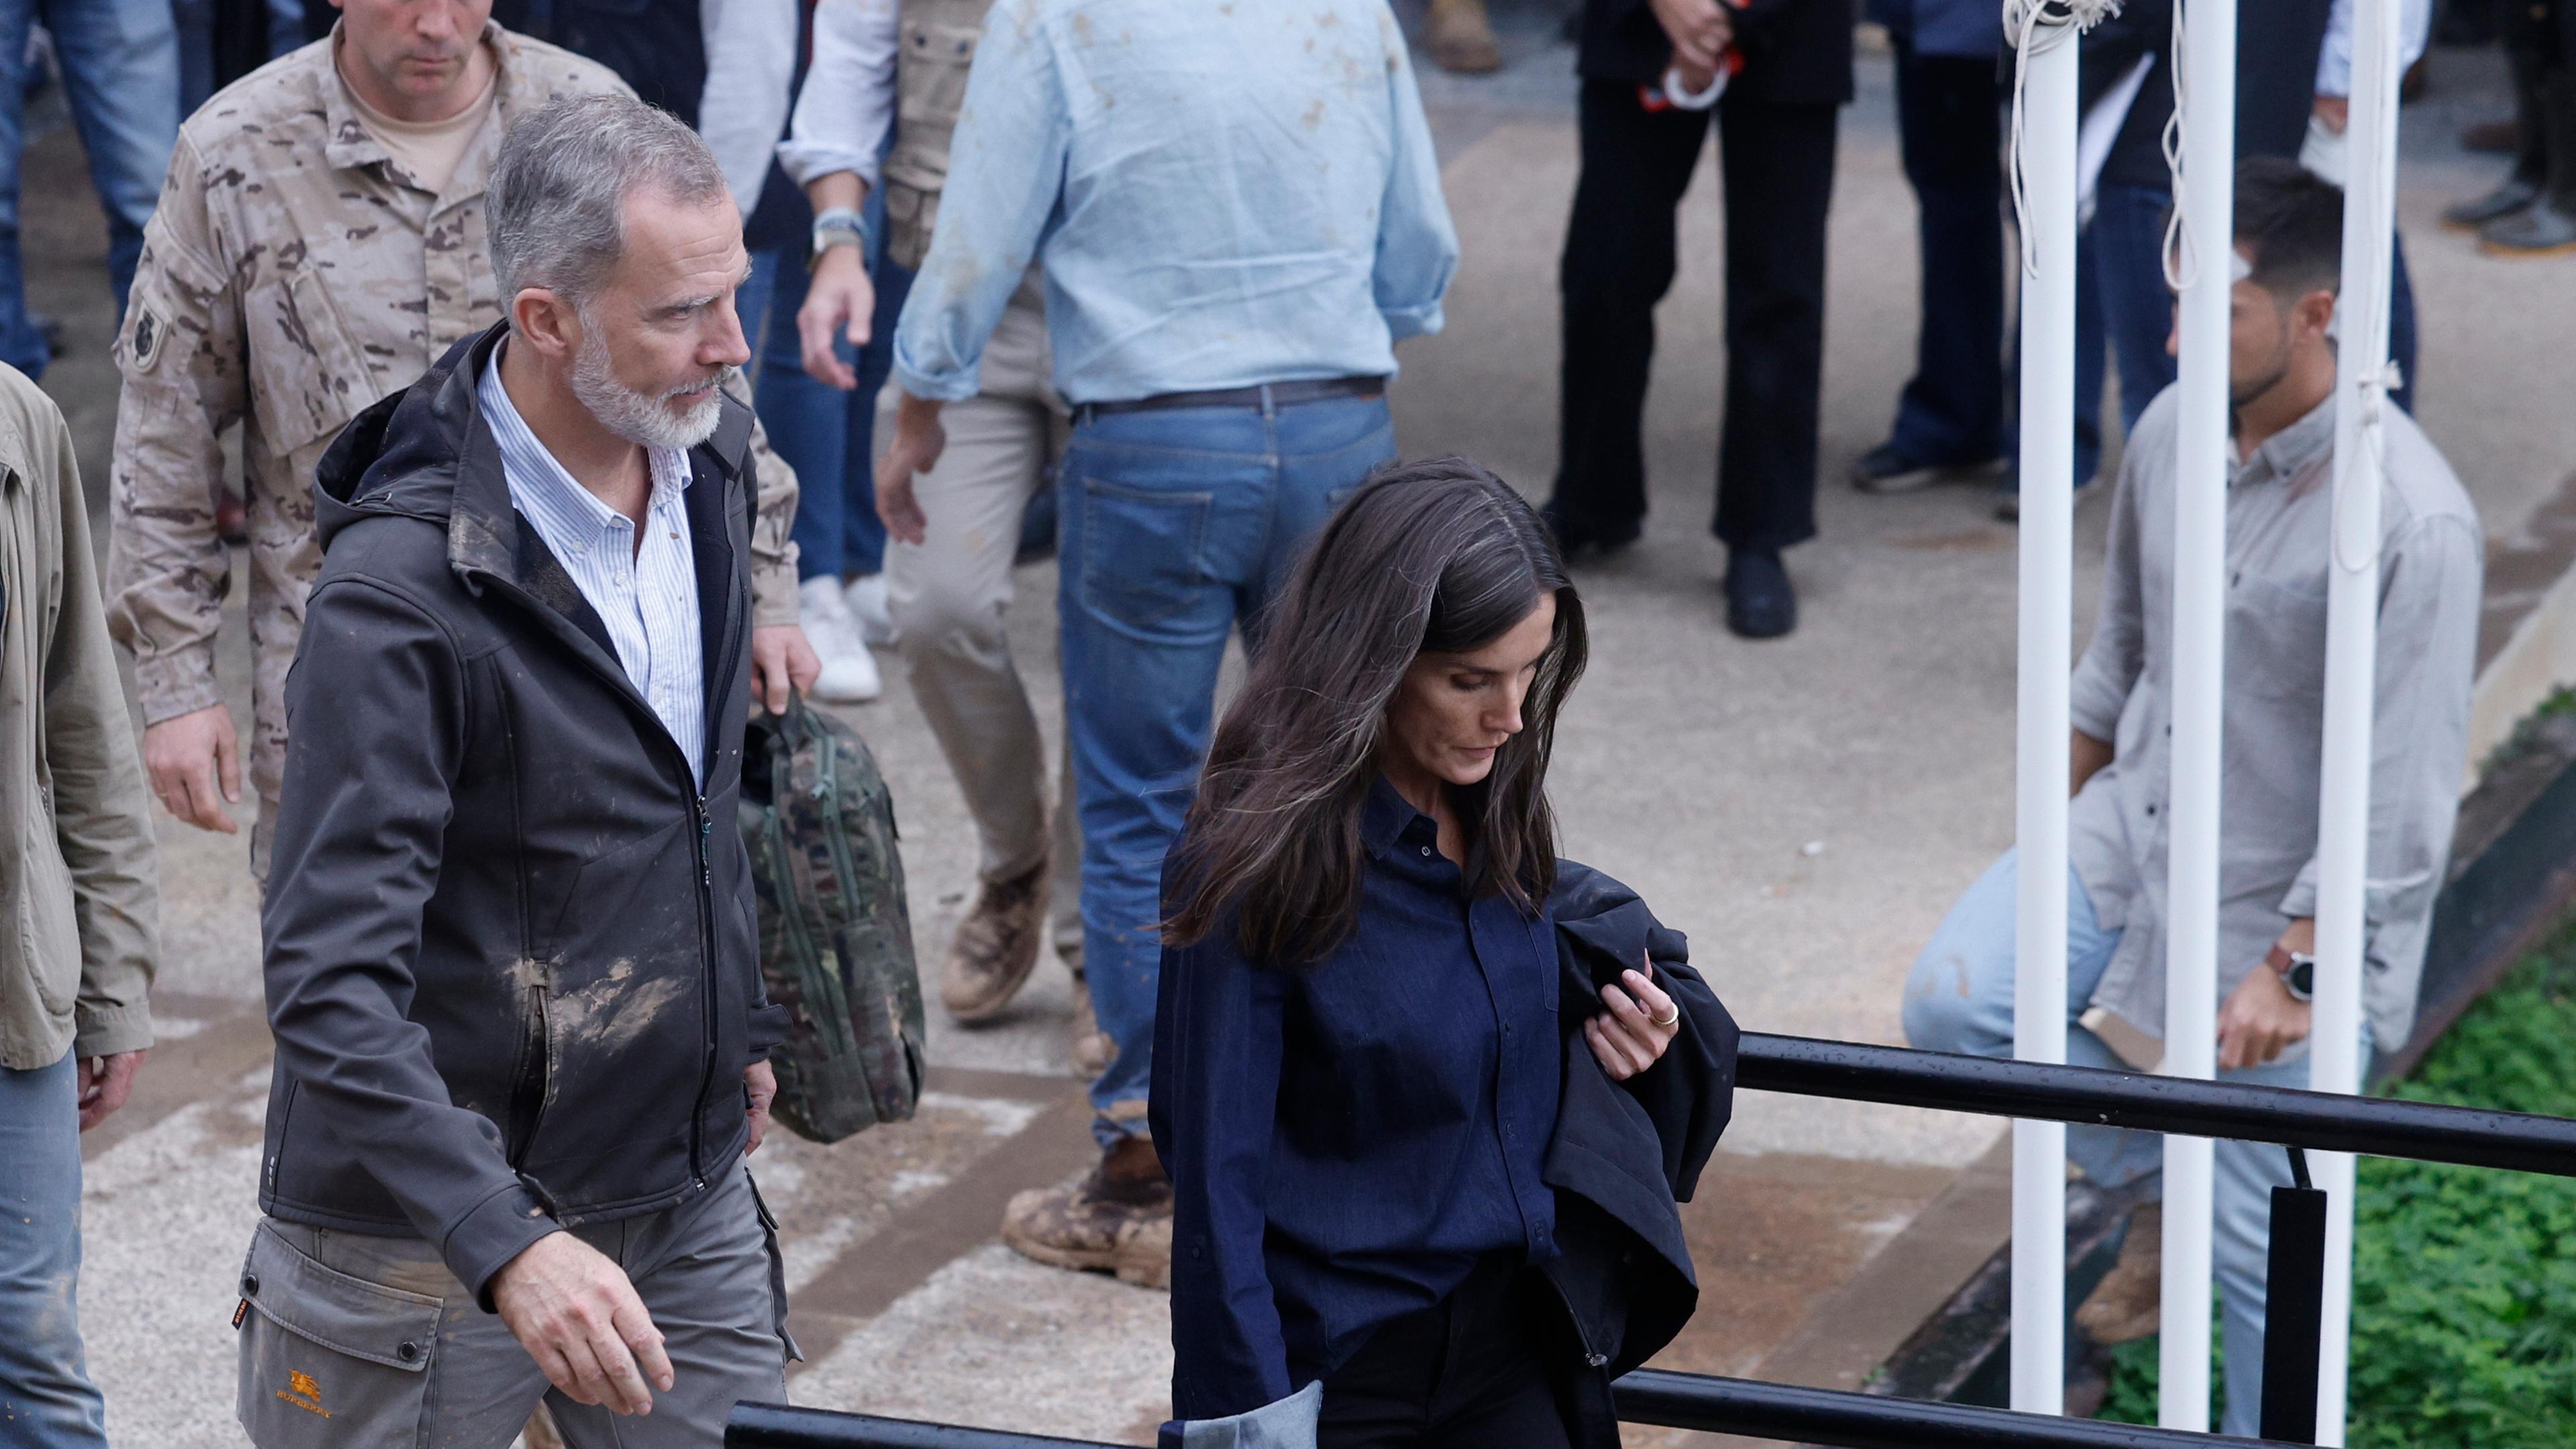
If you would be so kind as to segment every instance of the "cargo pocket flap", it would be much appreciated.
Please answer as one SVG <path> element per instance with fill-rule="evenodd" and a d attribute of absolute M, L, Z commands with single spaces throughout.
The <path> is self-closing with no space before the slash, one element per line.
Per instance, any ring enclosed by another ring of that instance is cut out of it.
<path fill-rule="evenodd" d="M 270 1323 L 338 1353 L 399 1370 L 418 1372 L 428 1367 L 443 1307 L 440 1299 L 383 1286 L 335 1270 L 309 1257 L 263 1223 L 255 1234 L 240 1286 L 242 1297 Z"/>

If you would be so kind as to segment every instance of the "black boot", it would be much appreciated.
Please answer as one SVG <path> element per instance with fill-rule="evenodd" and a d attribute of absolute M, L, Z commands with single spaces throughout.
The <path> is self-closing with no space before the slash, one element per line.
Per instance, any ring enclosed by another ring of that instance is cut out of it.
<path fill-rule="evenodd" d="M 2547 153 L 2547 179 L 2541 195 L 2530 206 L 2485 225 L 2480 232 L 2480 249 L 2494 256 L 2531 257 L 2576 253 L 2576 69 L 2562 65 L 2549 70 L 2543 83 L 2542 140 Z"/>
<path fill-rule="evenodd" d="M 1796 623 L 1796 597 L 1777 550 L 1739 548 L 1731 550 L 1724 585 L 1727 601 L 1727 625 L 1734 634 L 1747 639 L 1770 639 L 1791 633 Z"/>

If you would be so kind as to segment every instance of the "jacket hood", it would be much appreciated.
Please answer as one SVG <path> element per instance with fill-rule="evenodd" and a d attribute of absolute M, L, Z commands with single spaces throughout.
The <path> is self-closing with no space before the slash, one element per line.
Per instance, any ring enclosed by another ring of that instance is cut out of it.
<path fill-rule="evenodd" d="M 451 346 L 416 382 L 371 404 L 347 424 L 317 465 L 314 490 L 317 535 L 325 553 L 340 530 L 369 515 L 410 517 L 445 525 L 450 532 L 450 560 L 462 571 L 473 566 L 508 575 L 518 529 L 498 451 L 480 408 L 476 385 L 493 353 L 508 335 L 507 320 Z M 752 422 L 751 410 L 725 393 L 716 431 L 691 453 L 729 478 L 744 476 Z"/>

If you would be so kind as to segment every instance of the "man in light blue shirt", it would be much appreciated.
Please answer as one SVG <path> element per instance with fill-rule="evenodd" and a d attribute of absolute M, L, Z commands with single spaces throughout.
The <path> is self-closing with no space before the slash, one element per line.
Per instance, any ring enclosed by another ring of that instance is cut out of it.
<path fill-rule="evenodd" d="M 1083 1184 L 1014 1200 L 1004 1238 L 1038 1260 L 1155 1282 L 1168 1267 L 1170 1190 L 1143 1126 L 1158 975 L 1161 866 L 1193 793 L 1228 635 L 1239 624 L 1257 649 L 1259 612 L 1339 498 L 1396 452 L 1384 395 L 1399 338 L 1436 331 L 1458 252 L 1404 40 L 1384 1 L 1003 0 L 987 20 L 972 67 L 935 230 L 896 335 L 897 431 L 879 474 L 879 507 L 895 537 L 918 543 L 924 525 L 912 482 L 941 452 L 940 405 L 975 395 L 984 344 L 1033 258 L 1043 270 L 1055 385 L 1074 410 L 1075 432 L 1059 473 L 1062 658 L 1082 836 L 1086 975 L 1099 1022 L 1117 1052 L 1091 1092 L 1104 1162 Z"/>

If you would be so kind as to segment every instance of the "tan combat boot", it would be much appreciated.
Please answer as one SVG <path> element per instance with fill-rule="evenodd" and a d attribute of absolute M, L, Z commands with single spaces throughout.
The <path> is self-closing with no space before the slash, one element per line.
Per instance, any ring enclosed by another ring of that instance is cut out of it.
<path fill-rule="evenodd" d="M 986 1021 L 1005 1009 L 1029 977 L 1037 959 L 1048 898 L 1048 865 L 1043 859 L 1028 870 L 1008 878 L 984 882 L 970 911 L 959 925 L 950 946 L 942 984 L 942 1001 L 950 1013 L 963 1024 Z"/>
<path fill-rule="evenodd" d="M 1444 69 L 1455 73 L 1484 74 L 1501 69 L 1502 53 L 1489 21 L 1484 0 L 1431 0 L 1425 35 L 1435 61 Z"/>
<path fill-rule="evenodd" d="M 2161 1203 L 2146 1203 L 2134 1210 L 2116 1263 L 2074 1313 L 2074 1320 L 2095 1342 L 2106 1347 L 2142 1339 L 2158 1331 L 2160 1324 L 2161 1262 Z"/>
<path fill-rule="evenodd" d="M 1113 1273 L 1123 1281 L 1143 1287 L 1169 1288 L 1173 1203 L 1172 1188 L 1148 1136 L 1125 1137 L 1105 1154 L 1102 1163 L 1080 1181 L 1055 1188 L 1024 1191 L 1010 1200 L 1003 1224 L 1003 1240 L 1022 1255 L 1052 1266 Z"/>

